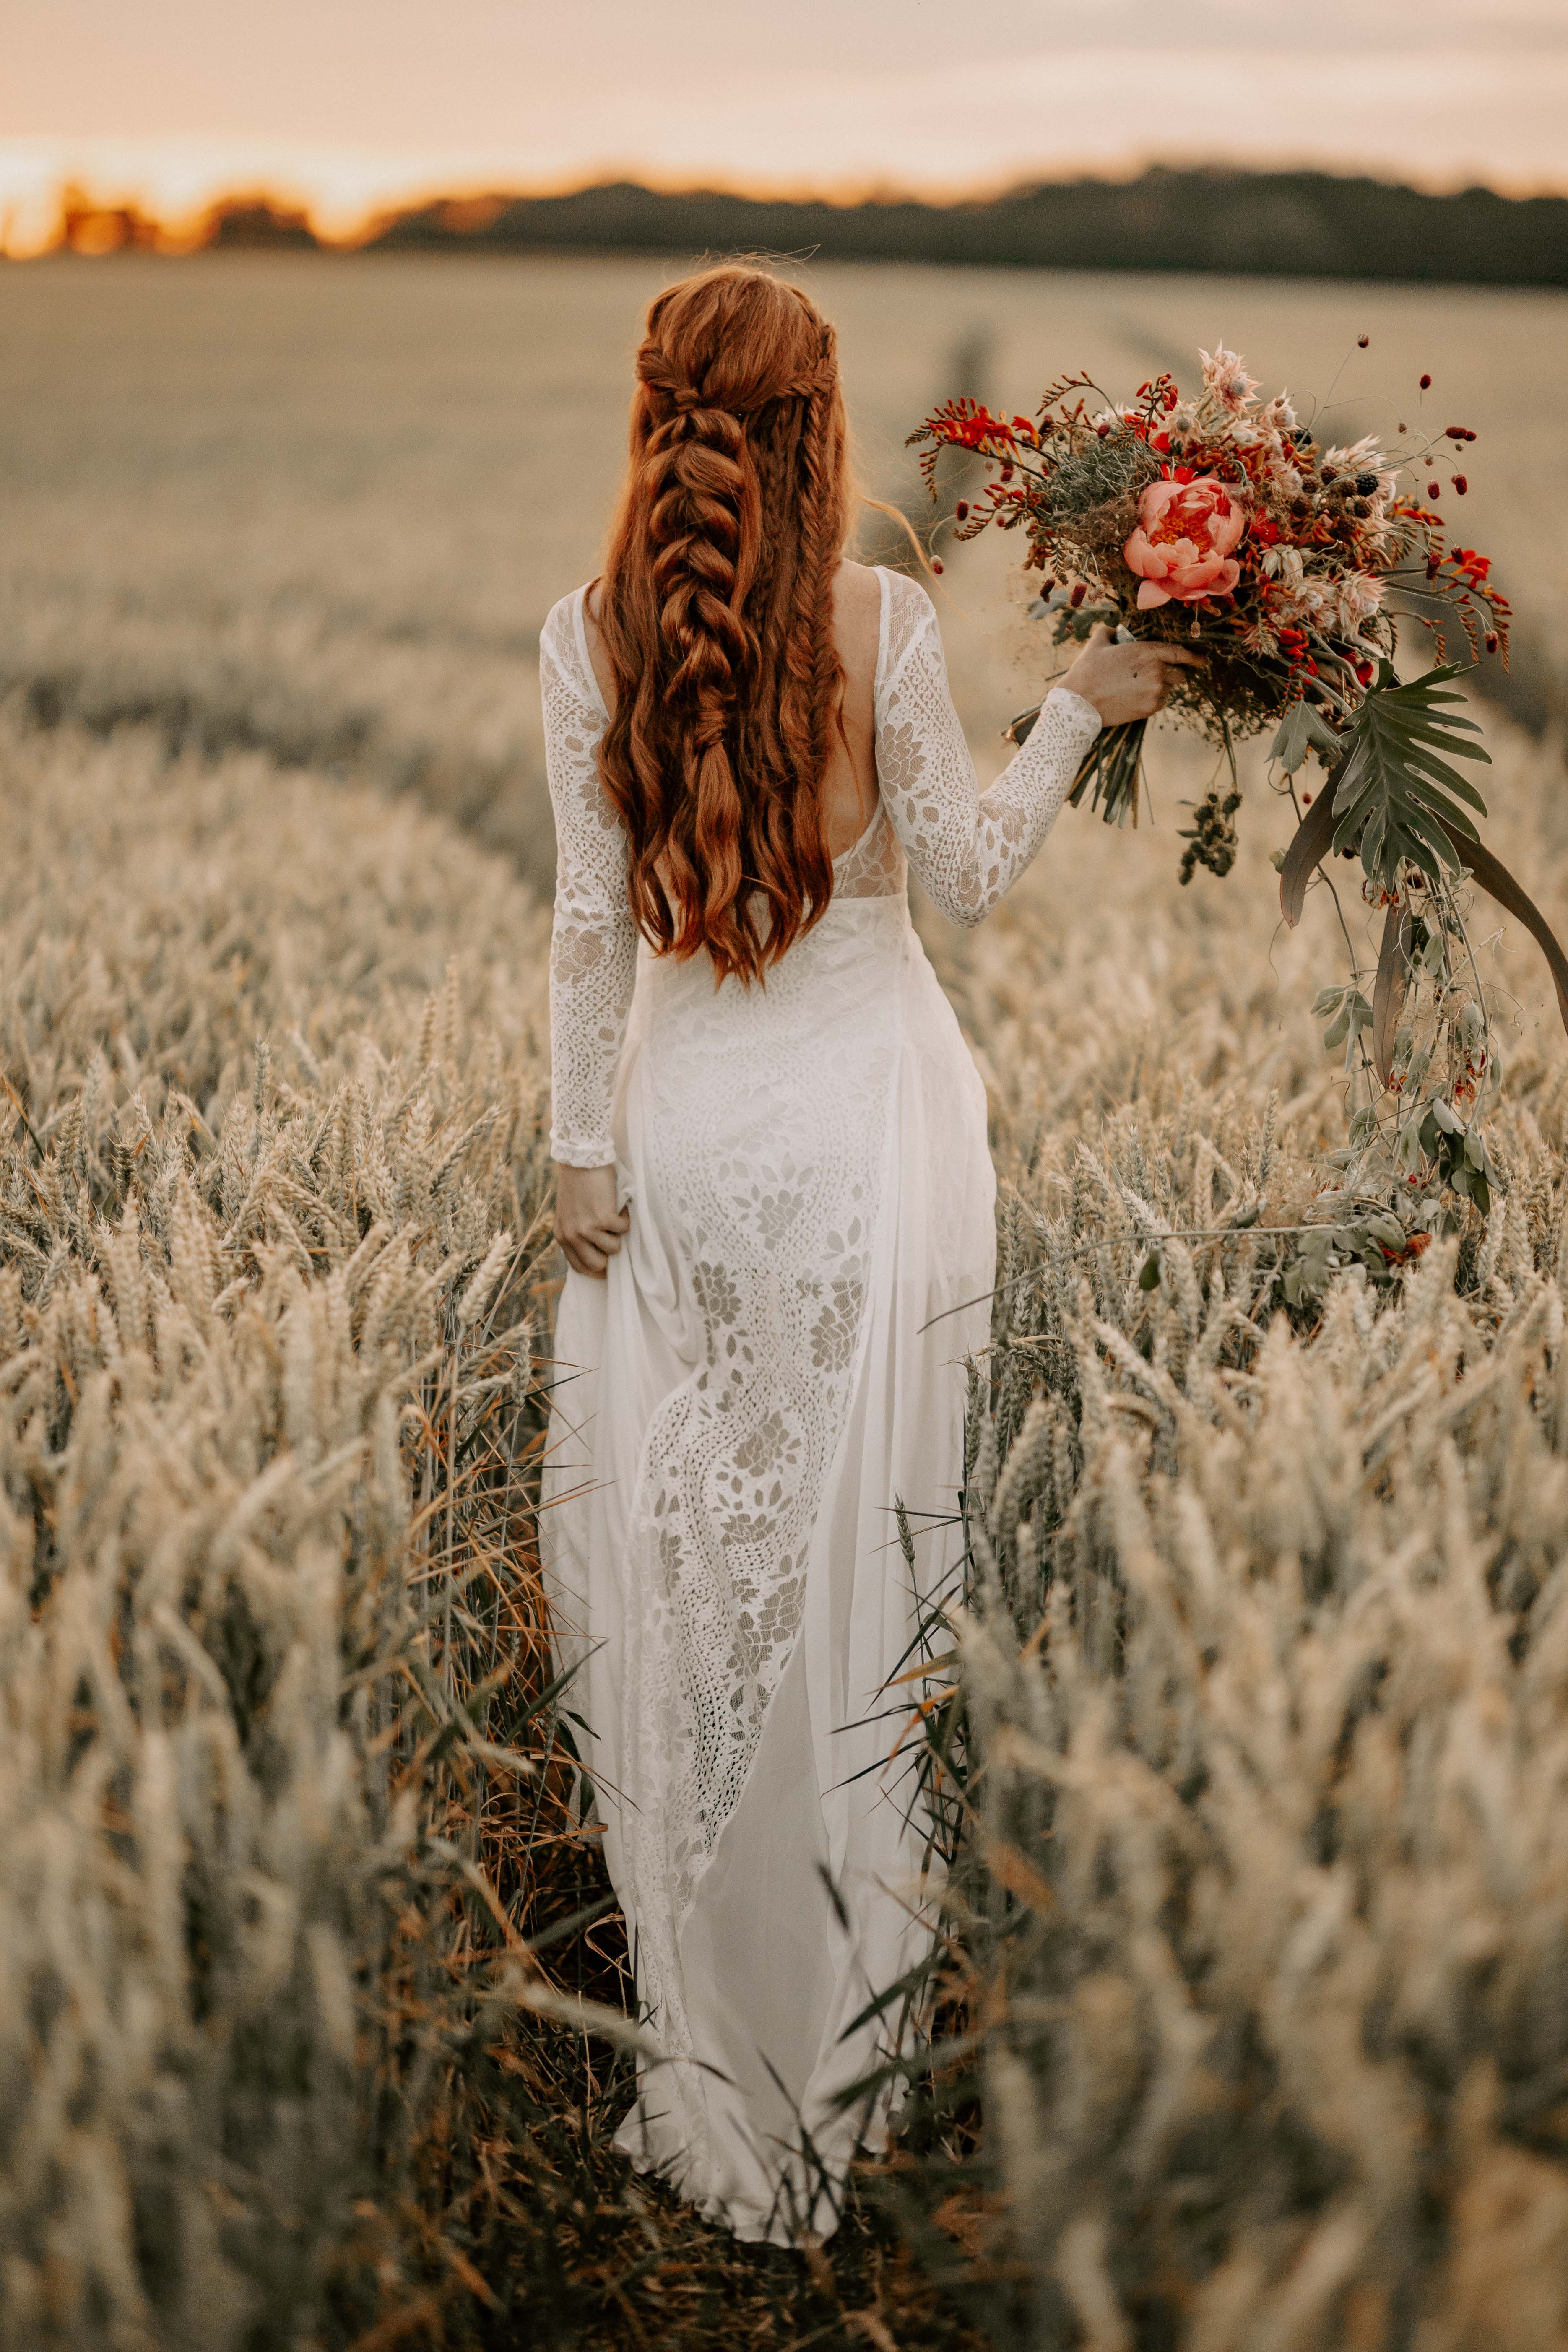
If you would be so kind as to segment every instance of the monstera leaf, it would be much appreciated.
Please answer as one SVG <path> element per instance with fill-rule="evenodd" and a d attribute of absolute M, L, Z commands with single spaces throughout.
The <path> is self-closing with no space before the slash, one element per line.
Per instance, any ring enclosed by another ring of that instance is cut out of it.
<path fill-rule="evenodd" d="M 1502 862 L 1481 842 L 1461 802 L 1485 814 L 1484 800 L 1442 754 L 1489 762 L 1483 748 L 1460 739 L 1479 733 L 1475 722 L 1447 708 L 1465 698 L 1447 689 L 1458 666 L 1444 666 L 1403 687 L 1385 661 L 1353 719 L 1335 739 L 1343 755 L 1300 826 L 1281 864 L 1280 908 L 1288 924 L 1300 921 L 1308 881 L 1330 851 L 1359 848 L 1366 873 L 1384 890 L 1396 891 L 1403 865 L 1413 862 L 1436 882 L 1445 866 L 1465 874 L 1521 920 L 1543 951 L 1552 976 L 1564 1030 L 1568 1034 L 1568 958 L 1541 911 Z M 1402 984 L 1399 976 L 1405 940 L 1393 908 L 1385 926 L 1373 1018 L 1378 1076 L 1385 1082 Z M 1316 730 L 1291 740 L 1288 747 L 1299 766 Z"/>
<path fill-rule="evenodd" d="M 1346 750 L 1332 793 L 1335 826 L 1331 845 L 1338 852 L 1359 844 L 1363 868 L 1383 889 L 1394 889 L 1405 864 L 1414 862 L 1437 882 L 1445 866 L 1457 867 L 1466 861 L 1461 845 L 1479 838 L 1463 803 L 1485 815 L 1482 795 L 1449 762 L 1456 758 L 1490 763 L 1481 744 L 1463 739 L 1479 735 L 1478 723 L 1450 708 L 1466 703 L 1463 694 L 1446 689 L 1460 671 L 1455 664 L 1441 667 L 1403 686 L 1386 660 L 1342 740 Z"/>

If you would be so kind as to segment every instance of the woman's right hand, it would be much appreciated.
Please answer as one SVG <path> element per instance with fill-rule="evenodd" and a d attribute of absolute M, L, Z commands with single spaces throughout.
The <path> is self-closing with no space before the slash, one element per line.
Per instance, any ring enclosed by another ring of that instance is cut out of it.
<path fill-rule="evenodd" d="M 1080 654 L 1057 684 L 1080 696 L 1097 709 L 1104 724 L 1109 727 L 1150 719 L 1166 700 L 1176 666 L 1200 667 L 1205 656 L 1160 642 L 1118 642 L 1107 625 L 1097 624 Z"/>
<path fill-rule="evenodd" d="M 619 1252 L 620 1239 L 629 1229 L 629 1208 L 617 1208 L 615 1165 L 584 1169 L 558 1162 L 555 1235 L 574 1270 L 596 1279 L 606 1279 L 608 1258 Z"/>

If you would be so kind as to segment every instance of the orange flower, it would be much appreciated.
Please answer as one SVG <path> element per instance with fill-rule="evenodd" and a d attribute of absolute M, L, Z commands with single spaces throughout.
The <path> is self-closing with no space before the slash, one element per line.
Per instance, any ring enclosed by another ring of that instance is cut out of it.
<path fill-rule="evenodd" d="M 1141 581 L 1137 602 L 1144 609 L 1173 601 L 1192 604 L 1234 592 L 1241 569 L 1230 553 L 1247 530 L 1247 509 L 1232 488 L 1211 474 L 1184 484 L 1166 478 L 1149 485 L 1139 499 L 1140 523 L 1124 544 L 1125 560 Z"/>

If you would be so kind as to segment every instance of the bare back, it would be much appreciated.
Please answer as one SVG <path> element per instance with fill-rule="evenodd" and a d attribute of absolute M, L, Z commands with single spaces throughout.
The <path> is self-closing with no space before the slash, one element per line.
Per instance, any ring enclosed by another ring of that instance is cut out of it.
<path fill-rule="evenodd" d="M 877 811 L 878 791 L 874 749 L 874 692 L 879 635 L 881 587 L 876 572 L 847 559 L 840 563 L 834 583 L 834 639 L 845 675 L 841 731 L 835 727 L 823 791 L 825 830 L 829 855 L 837 860 L 860 838 Z M 584 616 L 591 661 L 607 709 L 614 709 L 614 684 L 595 615 L 597 584 L 587 596 Z"/>

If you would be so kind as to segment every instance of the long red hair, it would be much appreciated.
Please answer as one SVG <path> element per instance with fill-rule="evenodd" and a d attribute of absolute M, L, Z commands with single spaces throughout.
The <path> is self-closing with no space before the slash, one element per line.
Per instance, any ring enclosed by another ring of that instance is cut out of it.
<path fill-rule="evenodd" d="M 657 950 L 685 960 L 707 949 L 720 978 L 756 979 L 822 916 L 833 888 L 820 792 L 844 682 L 832 633 L 833 580 L 845 546 L 849 503 L 844 415 L 833 329 L 799 289 L 759 269 L 726 265 L 674 284 L 650 306 L 630 415 L 630 463 L 600 585 L 596 617 L 616 689 L 615 715 L 600 743 L 600 774 L 630 838 L 628 896 L 637 924 Z"/>

